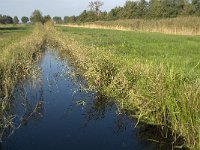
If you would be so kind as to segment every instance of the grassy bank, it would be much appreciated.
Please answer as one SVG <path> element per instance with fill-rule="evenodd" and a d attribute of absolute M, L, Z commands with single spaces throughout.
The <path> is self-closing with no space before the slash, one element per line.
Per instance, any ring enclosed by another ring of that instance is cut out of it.
<path fill-rule="evenodd" d="M 18 42 L 19 42 L 22 37 L 23 39 L 23 37 L 31 34 L 32 32 L 33 26 L 23 25 L 0 25 L 0 49 L 1 49 L 13 43 Z"/>
<path fill-rule="evenodd" d="M 188 35 L 200 35 L 200 18 L 198 17 L 179 17 L 181 18 L 161 19 L 151 19 L 153 20 L 147 19 L 148 20 L 142 19 L 120 20 L 110 21 L 100 21 L 84 23 L 72 24 L 67 24 L 67 26 L 81 27 L 90 28 L 98 28 L 119 30 L 132 31 L 151 32 L 158 32 L 168 34 Z"/>
<path fill-rule="evenodd" d="M 114 100 L 120 112 L 125 111 L 129 113 L 132 117 L 138 118 L 138 122 L 144 122 L 153 125 L 158 125 L 162 128 L 163 137 L 167 138 L 170 137 L 168 130 L 172 131 L 174 146 L 176 146 L 176 142 L 183 138 L 185 140 L 178 146 L 189 147 L 195 149 L 200 148 L 200 102 L 200 86 L 198 62 L 196 56 L 199 55 L 198 49 L 199 37 L 194 37 L 168 36 L 160 34 L 134 33 L 98 30 L 78 29 L 64 29 L 60 32 L 53 29 L 49 28 L 48 35 L 48 43 L 60 49 L 63 57 L 70 58 L 77 66 L 82 75 L 87 79 L 90 87 L 100 92 L 104 95 Z M 195 59 L 195 63 L 186 63 L 185 59 L 189 61 Z M 163 52 L 166 61 L 168 57 L 169 66 L 163 59 Z M 187 58 L 187 55 L 191 55 L 192 59 Z M 181 64 L 184 64 L 182 71 Z M 170 58 L 171 55 L 175 57 Z M 133 43 L 129 43 L 131 40 Z M 193 69 L 190 69 L 192 65 Z"/>
<path fill-rule="evenodd" d="M 43 26 L 39 25 L 37 25 L 32 32 L 28 27 L 14 27 L 4 27 L 4 29 L 0 31 L 0 37 L 2 41 L 1 47 L 0 58 L 0 119 L 1 117 L 0 124 L 0 137 L 1 139 L 4 133 L 4 130 L 12 125 L 12 120 L 15 116 L 10 116 L 8 112 L 10 111 L 11 97 L 14 88 L 19 81 L 24 79 L 28 77 L 28 76 L 32 74 L 34 61 L 35 58 L 40 51 L 42 46 L 44 45 L 45 34 Z"/>

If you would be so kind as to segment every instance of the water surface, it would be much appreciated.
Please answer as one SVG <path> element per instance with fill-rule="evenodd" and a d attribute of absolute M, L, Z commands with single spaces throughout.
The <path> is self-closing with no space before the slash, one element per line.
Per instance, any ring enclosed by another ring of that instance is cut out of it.
<path fill-rule="evenodd" d="M 81 85 L 84 81 L 80 78 L 75 80 L 69 74 L 73 68 L 66 61 L 62 61 L 58 55 L 58 54 L 51 50 L 47 50 L 44 55 L 44 56 L 39 64 L 41 71 L 40 75 L 34 80 L 30 80 L 24 81 L 22 85 L 19 85 L 14 95 L 15 99 L 13 106 L 13 114 L 15 114 L 14 126 L 17 128 L 12 134 L 12 135 L 5 139 L 2 145 L 2 149 L 17 150 L 42 150 L 46 149 L 51 150 L 64 150 L 62 149 L 77 150 L 83 149 L 86 150 L 130 150 L 153 149 L 153 144 L 143 139 L 139 133 L 137 128 L 134 128 L 135 124 L 124 115 L 118 113 L 115 105 L 96 93 L 95 92 L 82 90 Z"/>

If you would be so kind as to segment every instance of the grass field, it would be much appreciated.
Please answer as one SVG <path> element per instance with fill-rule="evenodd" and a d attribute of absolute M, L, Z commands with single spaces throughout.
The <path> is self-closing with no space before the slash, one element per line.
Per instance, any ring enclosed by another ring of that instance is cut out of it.
<path fill-rule="evenodd" d="M 101 48 L 106 49 L 110 52 L 118 57 L 125 58 L 129 61 L 131 61 L 134 59 L 138 59 L 141 61 L 145 61 L 147 60 L 159 65 L 161 63 L 170 65 L 170 67 L 174 67 L 175 71 L 183 71 L 186 73 L 195 71 L 199 73 L 200 69 L 200 36 L 186 36 L 168 35 L 157 33 L 133 32 L 128 32 L 111 30 L 95 29 L 74 28 L 64 27 L 58 27 L 58 29 L 70 35 L 74 39 L 80 42 L 81 44 L 89 46 L 93 46 Z"/>
<path fill-rule="evenodd" d="M 21 38 L 31 33 L 33 28 L 32 26 L 20 25 L 0 25 L 0 47 L 1 49 L 5 47 L 6 46 L 7 46 L 18 41 L 20 41 Z"/>

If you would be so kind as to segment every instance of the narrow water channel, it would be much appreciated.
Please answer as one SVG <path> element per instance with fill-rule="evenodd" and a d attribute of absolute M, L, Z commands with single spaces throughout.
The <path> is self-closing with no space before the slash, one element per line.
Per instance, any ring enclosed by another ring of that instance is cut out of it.
<path fill-rule="evenodd" d="M 12 134 L 3 141 L 1 149 L 16 150 L 62 150 L 66 149 L 71 150 L 78 150 L 82 149 L 87 150 L 131 150 L 153 149 L 153 144 L 142 138 L 138 133 L 137 128 L 134 128 L 135 124 L 125 116 L 117 113 L 115 105 L 107 102 L 104 99 L 93 92 L 87 92 L 81 89 L 80 83 L 84 82 L 80 79 L 75 80 L 66 72 L 70 72 L 72 67 L 65 61 L 61 60 L 57 53 L 51 50 L 46 50 L 42 59 L 39 65 L 41 69 L 41 73 L 35 80 L 36 83 L 32 85 L 32 81 L 25 81 L 14 94 L 15 100 L 13 110 L 12 110 L 15 115 L 14 123 L 13 124 L 16 128 Z"/>

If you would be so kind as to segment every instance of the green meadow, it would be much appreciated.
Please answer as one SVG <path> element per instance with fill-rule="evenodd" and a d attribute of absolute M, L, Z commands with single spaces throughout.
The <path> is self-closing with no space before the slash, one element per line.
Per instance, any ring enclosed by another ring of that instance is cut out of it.
<path fill-rule="evenodd" d="M 33 27 L 32 26 L 22 25 L 0 25 L 0 46 L 1 50 L 2 48 L 11 44 L 20 40 L 22 37 L 27 35 L 31 33 Z"/>
<path fill-rule="evenodd" d="M 118 57 L 127 59 L 127 62 L 134 60 L 132 59 L 137 59 L 144 62 L 147 61 L 153 62 L 156 65 L 164 64 L 174 68 L 173 70 L 187 73 L 192 72 L 198 72 L 199 74 L 200 68 L 200 36 L 187 36 L 173 35 L 169 35 L 158 33 L 151 33 L 128 31 L 105 30 L 101 29 L 94 29 L 62 27 L 56 27 L 60 30 L 69 35 L 73 38 L 81 43 L 81 44 L 89 46 L 93 46 L 101 48 L 106 49 L 110 52 Z"/>

